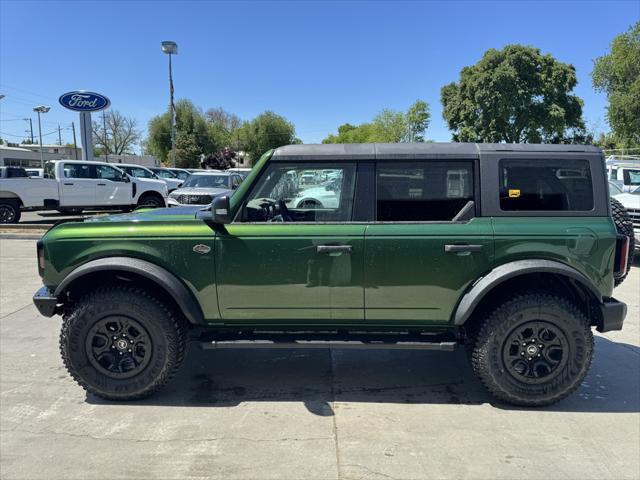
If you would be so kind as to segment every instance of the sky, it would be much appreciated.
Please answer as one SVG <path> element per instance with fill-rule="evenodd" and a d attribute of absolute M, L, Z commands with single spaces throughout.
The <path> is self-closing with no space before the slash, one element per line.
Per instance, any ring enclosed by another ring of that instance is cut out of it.
<path fill-rule="evenodd" d="M 180 48 L 173 65 L 176 98 L 188 98 L 201 108 L 222 107 L 246 120 L 271 109 L 294 123 L 298 137 L 306 143 L 317 143 L 343 123 L 365 123 L 383 108 L 406 110 L 417 98 L 429 102 L 432 118 L 425 137 L 436 141 L 451 141 L 451 134 L 442 118 L 440 87 L 458 79 L 461 68 L 476 63 L 487 49 L 518 43 L 534 46 L 577 68 L 578 84 L 574 92 L 584 100 L 583 114 L 589 128 L 607 132 L 605 95 L 593 91 L 590 75 L 594 58 L 606 54 L 612 39 L 640 19 L 640 0 L 580 1 L 351 1 L 228 2 L 198 1 L 34 1 L 0 0 L 0 95 L 0 139 L 20 142 L 29 124 L 21 119 L 32 117 L 37 137 L 36 104 L 51 105 L 51 111 L 43 116 L 44 143 L 58 142 L 57 125 L 61 126 L 63 143 L 72 141 L 71 121 L 78 127 L 78 114 L 64 108 L 56 101 L 61 94 L 76 89 L 91 90 L 109 96 L 113 108 L 136 119 L 144 133 L 150 118 L 168 109 L 168 58 L 160 49 L 161 40 L 175 40 Z"/>

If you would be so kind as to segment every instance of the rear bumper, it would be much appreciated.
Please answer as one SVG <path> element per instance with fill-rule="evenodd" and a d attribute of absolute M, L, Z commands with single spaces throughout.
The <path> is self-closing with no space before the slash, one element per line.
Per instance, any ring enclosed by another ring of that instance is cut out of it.
<path fill-rule="evenodd" d="M 34 294 L 33 299 L 34 303 L 41 315 L 48 317 L 51 317 L 57 313 L 58 300 L 53 294 L 47 287 L 43 286 Z"/>
<path fill-rule="evenodd" d="M 619 301 L 614 298 L 606 298 L 601 306 L 602 318 L 602 324 L 596 328 L 600 332 L 604 332 L 622 330 L 627 311 L 627 307 L 625 303 Z"/>

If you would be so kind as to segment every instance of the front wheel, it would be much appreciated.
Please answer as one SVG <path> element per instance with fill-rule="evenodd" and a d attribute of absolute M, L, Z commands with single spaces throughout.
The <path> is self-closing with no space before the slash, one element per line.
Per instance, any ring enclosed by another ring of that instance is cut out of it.
<path fill-rule="evenodd" d="M 180 365 L 185 355 L 186 341 L 186 330 L 184 322 L 172 308 L 143 289 L 117 286 L 100 288 L 82 297 L 64 318 L 60 339 L 60 348 L 63 362 L 74 380 L 88 392 L 109 400 L 129 400 L 142 398 L 153 393 L 169 381 Z"/>
<path fill-rule="evenodd" d="M 164 200 L 159 195 L 151 194 L 147 194 L 140 198 L 138 204 L 138 208 L 161 208 L 165 206 Z"/>
<path fill-rule="evenodd" d="M 552 404 L 568 396 L 578 387 L 586 375 L 591 363 L 593 348 L 593 337 L 588 320 L 577 307 L 566 299 L 546 294 L 524 293 L 498 306 L 483 323 L 476 338 L 471 357 L 473 369 L 487 389 L 498 399 L 520 406 L 542 406 Z"/>

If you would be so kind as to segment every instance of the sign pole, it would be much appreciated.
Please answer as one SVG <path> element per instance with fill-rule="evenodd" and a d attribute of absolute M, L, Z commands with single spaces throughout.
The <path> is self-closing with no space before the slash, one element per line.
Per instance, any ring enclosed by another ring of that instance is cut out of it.
<path fill-rule="evenodd" d="M 91 112 L 80 112 L 80 128 L 82 151 L 82 160 L 89 161 L 93 161 L 92 130 Z"/>

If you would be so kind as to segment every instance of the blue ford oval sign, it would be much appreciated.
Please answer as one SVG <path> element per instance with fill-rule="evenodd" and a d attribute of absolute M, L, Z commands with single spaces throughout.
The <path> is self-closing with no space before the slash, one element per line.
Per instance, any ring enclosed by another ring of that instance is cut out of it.
<path fill-rule="evenodd" d="M 99 111 L 109 107 L 110 101 L 108 98 L 98 93 L 85 91 L 73 91 L 64 94 L 59 97 L 59 103 L 63 106 L 71 110 L 82 112 L 88 112 Z"/>

